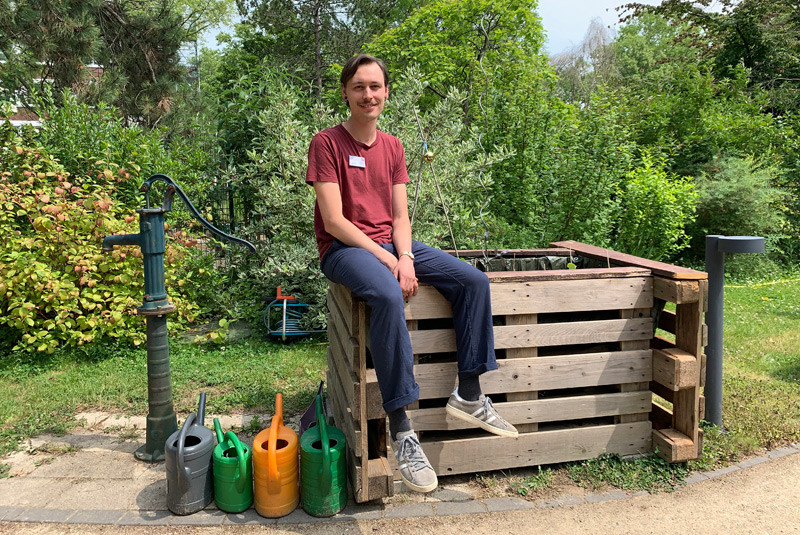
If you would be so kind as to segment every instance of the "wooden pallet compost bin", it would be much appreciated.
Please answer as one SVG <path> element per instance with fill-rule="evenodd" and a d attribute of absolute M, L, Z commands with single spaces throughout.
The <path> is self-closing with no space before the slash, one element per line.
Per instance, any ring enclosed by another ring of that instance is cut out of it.
<path fill-rule="evenodd" d="M 438 476 L 583 460 L 605 454 L 635 454 L 653 451 L 672 463 L 699 457 L 702 437 L 698 424 L 703 412 L 702 397 L 704 329 L 702 321 L 707 284 L 707 274 L 571 241 L 551 243 L 552 249 L 493 252 L 490 272 L 495 341 L 499 369 L 481 376 L 482 390 L 491 397 L 500 413 L 520 430 L 519 438 L 498 437 L 446 416 L 445 404 L 456 383 L 457 368 L 450 305 L 434 288 L 421 284 L 418 295 L 407 301 L 405 312 L 414 352 L 416 379 L 420 387 L 420 400 L 409 408 L 409 417 Z M 364 302 L 343 286 L 330 283 L 328 297 L 329 311 L 328 394 L 335 421 L 347 438 L 349 474 L 356 501 L 362 502 L 393 495 L 395 459 L 387 445 L 386 418 L 369 352 L 368 311 Z M 485 268 L 487 257 L 480 251 L 462 251 L 458 255 Z M 673 404 L 671 411 L 654 402 L 654 395 Z M 572 258 L 579 269 L 550 269 L 565 265 Z M 675 312 L 663 309 L 666 302 L 675 303 Z M 656 336 L 655 325 L 670 334 Z"/>

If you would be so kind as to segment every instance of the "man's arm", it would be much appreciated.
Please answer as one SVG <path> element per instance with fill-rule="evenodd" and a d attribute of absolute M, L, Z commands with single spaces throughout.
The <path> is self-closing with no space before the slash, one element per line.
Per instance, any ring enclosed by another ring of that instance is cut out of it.
<path fill-rule="evenodd" d="M 357 227 L 343 216 L 341 195 L 338 184 L 334 182 L 323 182 L 317 181 L 312 183 L 315 191 L 317 202 L 326 232 L 347 245 L 362 248 L 372 253 L 390 270 L 394 270 L 398 261 L 396 257 L 373 241 Z M 409 232 L 409 247 L 410 245 L 410 230 Z"/>
<path fill-rule="evenodd" d="M 417 294 L 418 284 L 415 274 L 414 262 L 408 255 L 402 255 L 403 252 L 412 250 L 411 226 L 408 212 L 407 191 L 406 184 L 395 184 L 392 188 L 392 211 L 393 215 L 392 240 L 398 255 L 397 265 L 391 270 L 399 282 L 406 298 Z"/>

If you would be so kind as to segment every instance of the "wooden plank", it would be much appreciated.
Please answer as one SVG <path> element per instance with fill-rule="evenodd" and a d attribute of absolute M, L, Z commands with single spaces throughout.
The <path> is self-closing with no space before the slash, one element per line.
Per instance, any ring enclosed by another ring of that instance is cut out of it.
<path fill-rule="evenodd" d="M 335 283 L 329 281 L 328 289 L 330 298 L 329 303 L 333 302 L 336 306 L 343 322 L 347 328 L 347 332 L 350 336 L 354 335 L 356 329 L 355 325 L 357 310 L 352 293 L 348 288 L 342 285 Z"/>
<path fill-rule="evenodd" d="M 495 249 L 487 251 L 480 249 L 466 249 L 457 251 L 451 250 L 444 250 L 450 254 L 462 258 L 482 258 L 488 255 L 490 259 L 495 258 L 533 257 L 550 256 L 566 256 L 570 253 L 568 249 L 556 248 L 541 248 L 537 249 Z"/>
<path fill-rule="evenodd" d="M 680 304 L 697 302 L 700 297 L 700 285 L 698 281 L 683 281 L 673 280 L 661 277 L 653 277 L 653 285 L 654 297 L 669 302 Z"/>
<path fill-rule="evenodd" d="M 697 452 L 697 448 L 695 443 L 690 438 L 674 429 L 668 429 L 656 430 L 654 429 L 652 433 L 653 446 L 658 456 L 670 463 L 688 461 L 696 458 Z"/>
<path fill-rule="evenodd" d="M 700 292 L 696 303 L 680 303 L 676 305 L 676 346 L 695 357 L 697 361 L 693 386 L 676 391 L 673 402 L 674 429 L 688 436 L 695 448 L 698 440 L 699 416 L 700 378 L 702 347 L 702 309 L 704 297 Z"/>
<path fill-rule="evenodd" d="M 651 423 L 647 421 L 622 424 L 543 431 L 522 434 L 516 438 L 507 438 L 490 435 L 467 439 L 439 440 L 423 440 L 422 444 L 427 457 L 438 475 L 449 475 L 556 463 L 593 458 L 606 453 L 617 453 L 622 455 L 644 453 L 650 450 L 652 438 Z"/>
<path fill-rule="evenodd" d="M 506 325 L 524 325 L 537 323 L 538 314 L 526 314 L 516 315 L 505 316 Z M 506 357 L 510 359 L 519 358 L 530 358 L 538 356 L 538 348 L 532 347 L 527 348 L 512 348 L 506 350 Z M 538 391 L 528 391 L 517 393 L 508 393 L 505 398 L 511 402 L 515 401 L 534 400 L 538 398 Z M 512 423 L 520 433 L 538 431 L 538 424 L 534 422 L 526 423 L 521 422 L 517 423 Z"/>
<path fill-rule="evenodd" d="M 357 308 L 357 322 L 358 328 L 356 333 L 358 346 L 358 357 L 359 369 L 358 378 L 359 382 L 357 386 L 359 397 L 359 424 L 362 430 L 361 437 L 361 452 L 368 452 L 368 435 L 366 426 L 367 418 L 367 384 L 366 361 L 366 305 L 363 301 L 359 301 Z M 362 470 L 361 479 L 361 489 L 363 495 L 369 496 L 369 488 L 370 484 L 368 470 Z"/>
<path fill-rule="evenodd" d="M 327 388 L 328 398 L 333 409 L 333 414 L 336 425 L 344 434 L 347 442 L 348 447 L 353 448 L 355 456 L 360 458 L 362 456 L 361 445 L 361 430 L 355 428 L 356 425 L 350 408 L 345 401 L 340 389 L 341 388 L 332 372 L 329 368 L 327 372 Z"/>
<path fill-rule="evenodd" d="M 706 366 L 707 358 L 705 353 L 701 354 L 700 385 L 701 387 L 705 387 L 706 375 Z"/>
<path fill-rule="evenodd" d="M 692 355 L 682 350 L 676 348 L 663 350 L 657 349 L 653 349 L 653 380 L 674 391 L 694 386 L 697 386 L 698 377 L 698 360 Z"/>
<path fill-rule="evenodd" d="M 575 420 L 648 412 L 651 406 L 652 394 L 648 391 L 600 394 L 496 403 L 494 405 L 503 417 L 518 428 L 522 425 L 535 425 L 539 423 Z M 474 428 L 470 424 L 459 419 L 448 417 L 444 407 L 410 410 L 407 413 L 414 423 L 414 429 L 420 431 L 442 430 L 450 431 Z"/>
<path fill-rule="evenodd" d="M 622 414 L 615 417 L 615 423 L 625 423 L 649 420 L 649 411 L 645 411 L 634 414 Z M 620 310 L 620 317 L 624 319 L 649 317 L 651 312 L 650 307 L 645 308 L 637 308 Z M 638 340 L 634 341 L 626 341 L 620 342 L 620 349 L 624 351 L 633 350 L 645 350 L 649 348 L 650 344 L 650 340 Z M 618 385 L 620 392 L 626 392 L 649 391 L 649 382 L 643 381 L 644 382 L 627 383 Z"/>
<path fill-rule="evenodd" d="M 493 271 L 485 273 L 491 282 L 503 283 L 523 281 L 573 281 L 589 279 L 601 279 L 635 277 L 649 277 L 653 274 L 647 269 L 632 267 L 613 267 L 611 268 L 560 269 L 537 270 L 527 271 Z"/>
<path fill-rule="evenodd" d="M 691 269 L 646 259 L 623 253 L 570 240 L 564 241 L 552 242 L 550 246 L 565 248 L 584 256 L 601 260 L 609 260 L 612 264 L 642 267 L 651 270 L 654 274 L 675 279 L 696 280 L 707 279 L 707 273 Z"/>
<path fill-rule="evenodd" d="M 530 276 L 530 280 L 517 282 L 501 280 L 490 273 L 491 285 L 490 284 L 493 315 L 530 314 L 600 310 L 611 310 L 623 308 L 650 308 L 653 303 L 653 293 L 652 278 L 636 272 L 636 276 L 627 276 L 623 278 L 601 279 L 596 277 L 574 280 L 566 280 L 562 277 L 556 280 L 544 280 L 540 277 Z M 405 302 L 406 320 L 412 320 L 453 317 L 450 304 L 437 290 L 427 284 L 420 284 L 418 294 Z M 544 272 L 526 272 L 534 274 L 545 273 L 552 277 L 553 270 Z"/>
<path fill-rule="evenodd" d="M 650 419 L 654 429 L 660 430 L 671 427 L 673 416 L 670 410 L 657 403 L 652 403 L 650 415 Z"/>
<path fill-rule="evenodd" d="M 652 336 L 652 318 L 627 319 L 556 323 L 514 326 L 494 326 L 495 349 L 555 346 L 560 345 L 585 344 L 639 340 L 649 340 Z M 412 345 L 415 353 L 423 354 L 456 352 L 455 334 L 453 329 L 433 329 L 410 332 Z"/>
<path fill-rule="evenodd" d="M 329 370 L 334 372 L 329 380 L 335 380 L 340 386 L 340 390 L 348 407 L 356 408 L 356 403 L 354 391 L 354 386 L 357 382 L 355 375 L 350 371 L 350 367 L 345 358 L 344 353 L 338 331 L 329 329 L 329 344 L 327 356 L 327 361 Z"/>
<path fill-rule="evenodd" d="M 361 503 L 374 500 L 393 495 L 392 473 L 385 458 L 369 459 L 366 463 L 366 470 L 362 465 L 361 460 L 354 457 L 351 449 L 347 447 L 347 464 L 348 474 L 355 501 Z M 366 480 L 367 485 L 363 485 Z"/>
<path fill-rule="evenodd" d="M 348 328 L 344 320 L 345 316 L 341 311 L 338 304 L 335 299 L 330 298 L 329 302 L 328 329 L 329 343 L 332 336 L 336 336 L 340 350 L 341 360 L 347 363 L 347 370 L 357 371 L 357 363 L 355 357 L 357 350 L 352 333 Z"/>
<path fill-rule="evenodd" d="M 675 391 L 672 390 L 654 381 L 651 381 L 650 386 L 650 391 L 654 394 L 671 403 L 675 402 L 674 401 L 675 395 Z"/>
<path fill-rule="evenodd" d="M 481 375 L 482 391 L 487 394 L 549 390 L 648 381 L 652 379 L 652 352 L 647 350 L 592 353 L 546 357 L 503 359 L 498 361 L 498 370 Z M 414 372 L 420 387 L 420 399 L 448 398 L 453 389 L 453 382 L 457 372 L 457 364 L 453 362 L 419 364 Z"/>

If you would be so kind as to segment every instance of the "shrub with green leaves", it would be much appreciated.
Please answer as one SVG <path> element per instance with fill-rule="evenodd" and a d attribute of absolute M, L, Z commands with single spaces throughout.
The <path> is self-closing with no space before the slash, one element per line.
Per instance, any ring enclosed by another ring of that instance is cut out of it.
<path fill-rule="evenodd" d="M 710 163 L 696 180 L 699 200 L 696 222 L 688 229 L 695 244 L 701 251 L 706 234 L 766 236 L 768 250 L 775 251 L 775 246 L 783 236 L 786 223 L 786 204 L 789 200 L 787 192 L 775 186 L 781 172 L 777 167 L 768 163 L 763 163 L 752 157 L 721 157 Z"/>
<path fill-rule="evenodd" d="M 80 346 L 109 337 L 141 343 L 145 337 L 142 321 L 134 315 L 143 295 L 143 269 L 140 250 L 134 247 L 118 248 L 110 254 L 102 254 L 100 247 L 102 238 L 109 234 L 137 232 L 136 215 L 113 199 L 119 184 L 126 180 L 126 172 L 116 165 L 99 161 L 90 176 L 72 176 L 42 147 L 35 144 L 30 132 L 20 135 L 6 122 L 0 125 L 0 233 L 4 238 L 0 244 L 0 330 L 5 331 L 3 338 L 14 340 L 14 350 L 52 352 L 61 345 Z M 184 323 L 192 319 L 199 307 L 182 291 L 189 273 L 179 268 L 188 255 L 189 235 L 178 235 L 183 245 L 172 239 L 166 250 L 167 286 L 177 311 L 173 319 Z"/>
<path fill-rule="evenodd" d="M 683 228 L 692 220 L 695 210 L 697 194 L 693 183 L 689 177 L 670 176 L 665 170 L 666 162 L 662 159 L 655 163 L 649 153 L 644 153 L 640 166 L 629 172 L 624 183 L 619 186 L 617 193 L 620 205 L 620 216 L 617 224 L 618 232 L 614 246 L 617 250 L 638 256 L 655 260 L 665 260 L 689 245 L 689 238 Z"/>

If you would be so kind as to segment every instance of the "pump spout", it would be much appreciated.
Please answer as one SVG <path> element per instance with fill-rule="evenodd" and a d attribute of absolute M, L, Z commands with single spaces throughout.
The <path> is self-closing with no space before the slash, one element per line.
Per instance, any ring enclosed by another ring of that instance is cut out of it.
<path fill-rule="evenodd" d="M 140 234 L 124 234 L 120 235 L 112 235 L 104 237 L 102 244 L 102 250 L 105 252 L 112 252 L 115 245 L 140 245 Z"/>

